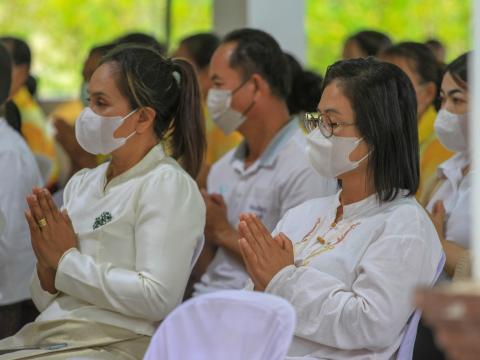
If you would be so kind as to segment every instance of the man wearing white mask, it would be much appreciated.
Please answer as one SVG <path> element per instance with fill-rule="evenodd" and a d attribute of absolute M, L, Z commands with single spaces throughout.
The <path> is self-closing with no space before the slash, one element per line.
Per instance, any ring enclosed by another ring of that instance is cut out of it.
<path fill-rule="evenodd" d="M 203 193 L 207 208 L 207 219 L 205 233 L 207 243 L 194 274 L 193 280 L 201 279 L 194 286 L 194 295 L 224 289 L 236 289 L 243 288 L 248 277 L 243 264 L 238 243 L 239 236 L 236 230 L 240 213 L 253 211 L 271 231 L 287 210 L 311 198 L 334 194 L 337 185 L 336 181 L 319 176 L 310 166 L 304 152 L 305 140 L 297 121 L 292 121 L 287 108 L 286 99 L 290 91 L 291 82 L 287 60 L 276 41 L 264 31 L 250 29 L 241 29 L 232 32 L 226 36 L 212 57 L 209 71 L 213 86 L 208 95 L 208 109 L 214 121 L 227 134 L 237 130 L 246 140 L 212 166 L 207 183 L 208 190 Z"/>

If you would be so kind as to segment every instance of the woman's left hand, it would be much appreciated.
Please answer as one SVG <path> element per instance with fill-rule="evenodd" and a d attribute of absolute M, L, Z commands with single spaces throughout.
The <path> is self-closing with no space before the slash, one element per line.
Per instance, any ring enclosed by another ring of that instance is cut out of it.
<path fill-rule="evenodd" d="M 254 214 L 242 214 L 240 217 L 239 232 L 242 237 L 239 242 L 246 268 L 255 286 L 255 290 L 264 291 L 274 276 L 282 269 L 287 266 L 294 264 L 294 253 L 292 243 L 283 232 L 273 238 L 270 233 L 261 222 Z"/>
<path fill-rule="evenodd" d="M 77 246 L 77 239 L 70 218 L 66 212 L 61 212 L 56 206 L 50 193 L 45 189 L 35 188 L 32 194 L 27 197 L 27 202 L 30 210 L 26 212 L 26 217 L 31 231 L 40 236 L 32 236 L 32 245 L 34 248 L 37 256 L 47 266 L 52 269 L 56 270 L 59 262 L 64 253 L 68 250 Z"/>
<path fill-rule="evenodd" d="M 446 212 L 443 203 L 443 201 L 439 200 L 433 205 L 431 216 L 432 221 L 435 226 L 436 229 L 440 239 L 442 242 L 445 241 L 445 220 Z"/>

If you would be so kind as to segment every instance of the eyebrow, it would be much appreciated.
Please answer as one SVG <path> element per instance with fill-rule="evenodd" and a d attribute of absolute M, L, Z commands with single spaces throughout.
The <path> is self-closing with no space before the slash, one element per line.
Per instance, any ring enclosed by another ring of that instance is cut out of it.
<path fill-rule="evenodd" d="M 87 92 L 88 92 L 90 96 L 102 96 L 107 97 L 109 96 L 105 93 L 100 91 L 98 91 L 91 93 L 87 90 Z"/>
<path fill-rule="evenodd" d="M 458 93 L 461 94 L 462 94 L 462 91 L 459 89 L 452 89 L 454 90 L 450 90 L 448 93 L 449 96 L 452 96 Z"/>
<path fill-rule="evenodd" d="M 334 113 L 340 115 L 342 115 L 340 114 L 342 113 L 337 110 L 333 108 L 327 108 L 327 110 L 326 108 L 324 112 L 323 110 L 323 113 Z M 322 113 L 321 109 L 317 107 L 317 112 Z"/>

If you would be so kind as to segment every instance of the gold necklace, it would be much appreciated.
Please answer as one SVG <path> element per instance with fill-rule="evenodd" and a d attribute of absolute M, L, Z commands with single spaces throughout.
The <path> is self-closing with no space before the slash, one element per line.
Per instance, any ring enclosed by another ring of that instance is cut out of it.
<path fill-rule="evenodd" d="M 314 251 L 304 258 L 297 261 L 295 263 L 296 266 L 305 266 L 309 265 L 312 259 L 317 256 L 324 252 L 329 251 L 333 249 L 346 238 L 348 234 L 360 224 L 359 222 L 352 224 L 341 234 L 332 242 L 328 242 L 325 237 L 332 229 L 336 229 L 338 224 L 335 222 L 333 222 L 322 236 L 317 236 L 317 241 L 321 244 L 321 248 Z M 296 246 L 299 244 L 305 243 L 303 247 L 296 252 L 300 253 L 304 251 L 308 245 L 314 234 L 317 230 L 321 222 L 321 217 L 316 222 L 313 227 Z"/>

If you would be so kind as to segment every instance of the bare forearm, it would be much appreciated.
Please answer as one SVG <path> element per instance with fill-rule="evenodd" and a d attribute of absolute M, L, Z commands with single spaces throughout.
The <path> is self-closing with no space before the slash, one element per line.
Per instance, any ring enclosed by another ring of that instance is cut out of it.
<path fill-rule="evenodd" d="M 451 276 L 453 276 L 457 265 L 459 261 L 465 253 L 466 249 L 452 241 L 447 240 L 443 240 L 442 243 L 443 248 L 446 255 L 446 260 L 445 269 L 447 273 Z"/>
<path fill-rule="evenodd" d="M 58 291 L 55 287 L 55 277 L 56 273 L 54 269 L 48 268 L 37 263 L 37 272 L 40 282 L 41 285 L 43 289 L 44 290 L 52 294 L 54 294 Z"/>

